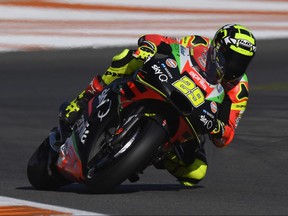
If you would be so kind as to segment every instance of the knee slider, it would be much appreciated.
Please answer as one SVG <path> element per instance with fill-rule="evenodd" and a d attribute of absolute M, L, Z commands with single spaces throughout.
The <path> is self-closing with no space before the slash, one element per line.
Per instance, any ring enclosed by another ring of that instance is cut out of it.
<path fill-rule="evenodd" d="M 203 161 L 199 159 L 195 159 L 195 160 L 192 164 L 185 167 L 185 170 L 182 176 L 183 177 L 191 179 L 199 180 L 199 181 L 203 179 L 206 175 L 207 169 L 207 164 Z"/>

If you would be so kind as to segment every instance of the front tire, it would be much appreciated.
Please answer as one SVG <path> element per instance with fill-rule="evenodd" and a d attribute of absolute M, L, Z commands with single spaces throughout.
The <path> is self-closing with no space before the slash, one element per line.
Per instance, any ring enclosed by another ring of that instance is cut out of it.
<path fill-rule="evenodd" d="M 29 181 L 34 188 L 41 190 L 53 190 L 65 185 L 72 183 L 67 180 L 57 171 L 56 166 L 54 162 L 56 161 L 58 153 L 51 149 L 49 142 L 49 138 L 46 138 L 42 143 L 36 150 L 31 157 L 28 163 L 27 170 L 27 176 Z"/>
<path fill-rule="evenodd" d="M 133 133 L 126 137 L 125 138 L 126 143 L 131 142 L 133 143 L 123 152 L 121 156 L 116 158 L 113 162 L 106 166 L 102 169 L 94 171 L 93 175 L 89 176 L 89 171 L 86 180 L 86 185 L 95 193 L 105 193 L 109 192 L 119 185 L 128 178 L 132 174 L 136 172 L 140 169 L 145 167 L 149 163 L 152 158 L 153 152 L 154 154 L 157 148 L 165 142 L 166 138 L 166 132 L 161 125 L 154 120 L 150 119 L 146 119 L 143 124 L 138 124 L 132 129 Z"/>

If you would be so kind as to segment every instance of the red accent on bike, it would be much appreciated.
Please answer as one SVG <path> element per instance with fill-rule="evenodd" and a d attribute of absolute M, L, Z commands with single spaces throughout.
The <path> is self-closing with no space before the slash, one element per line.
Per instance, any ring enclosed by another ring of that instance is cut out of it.
<path fill-rule="evenodd" d="M 67 142 L 64 144 L 65 146 L 64 148 L 62 145 L 57 163 L 57 169 L 70 180 L 78 182 L 82 182 L 84 179 L 81 161 L 75 151 L 74 146 L 72 142 Z"/>
<path fill-rule="evenodd" d="M 121 133 L 123 132 L 121 131 L 125 130 L 123 128 L 119 128 L 116 132 L 115 134 L 117 135 Z"/>

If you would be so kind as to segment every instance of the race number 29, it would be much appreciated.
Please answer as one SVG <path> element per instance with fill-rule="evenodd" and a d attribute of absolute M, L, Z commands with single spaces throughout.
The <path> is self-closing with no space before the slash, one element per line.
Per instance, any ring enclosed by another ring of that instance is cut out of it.
<path fill-rule="evenodd" d="M 190 101 L 195 108 L 199 107 L 201 105 L 205 102 L 205 98 L 202 92 L 191 79 L 186 76 L 183 76 L 182 78 L 172 83 L 172 85 L 184 94 Z"/>

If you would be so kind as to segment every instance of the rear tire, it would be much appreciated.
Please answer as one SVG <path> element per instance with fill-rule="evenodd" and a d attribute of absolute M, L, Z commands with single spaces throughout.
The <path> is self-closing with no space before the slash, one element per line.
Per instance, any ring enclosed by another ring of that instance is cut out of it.
<path fill-rule="evenodd" d="M 155 121 L 151 119 L 145 120 L 145 124 L 137 125 L 134 131 L 135 133 L 130 136 L 125 142 L 129 142 L 133 140 L 131 144 L 122 155 L 115 160 L 104 168 L 98 171 L 96 171 L 92 177 L 87 177 L 85 184 L 95 193 L 105 193 L 109 192 L 119 185 L 134 173 L 145 167 L 149 163 L 151 159 L 153 154 L 159 146 L 165 143 L 166 137 L 166 132 L 161 125 Z M 140 129 L 140 133 L 138 129 Z"/>

